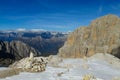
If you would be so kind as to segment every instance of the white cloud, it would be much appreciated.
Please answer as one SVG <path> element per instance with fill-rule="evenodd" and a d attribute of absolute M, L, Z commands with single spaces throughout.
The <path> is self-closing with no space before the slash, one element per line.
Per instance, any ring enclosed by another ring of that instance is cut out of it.
<path fill-rule="evenodd" d="M 43 29 L 31 29 L 30 31 L 34 32 L 45 31 L 47 30 Z"/>
<path fill-rule="evenodd" d="M 18 28 L 17 31 L 26 31 L 26 29 L 24 28 Z"/>

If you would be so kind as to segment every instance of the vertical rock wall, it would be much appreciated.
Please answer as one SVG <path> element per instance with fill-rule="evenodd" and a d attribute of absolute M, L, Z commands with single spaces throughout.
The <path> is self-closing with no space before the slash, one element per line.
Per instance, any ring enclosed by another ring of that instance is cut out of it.
<path fill-rule="evenodd" d="M 109 53 L 114 55 L 120 58 L 120 52 L 119 54 L 120 50 L 119 48 L 120 46 L 120 18 L 114 15 L 110 14 L 111 15 L 107 15 L 97 19 L 93 21 L 92 22 L 88 27 L 80 27 L 77 29 L 72 33 L 68 36 L 67 40 L 62 48 L 60 48 L 58 55 L 62 57 L 72 57 L 74 58 L 81 57 L 94 55 L 96 53 Z"/>

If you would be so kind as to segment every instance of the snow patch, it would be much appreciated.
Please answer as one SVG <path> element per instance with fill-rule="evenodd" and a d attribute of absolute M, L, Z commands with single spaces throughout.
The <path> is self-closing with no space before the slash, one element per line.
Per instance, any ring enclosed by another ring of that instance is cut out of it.
<path fill-rule="evenodd" d="M 46 71 L 39 73 L 33 73 L 23 72 L 18 75 L 10 77 L 8 77 L 4 79 L 0 79 L 1 80 L 82 80 L 84 75 L 89 74 L 90 74 L 94 75 L 97 79 L 98 80 L 113 80 L 113 78 L 119 78 L 120 74 L 120 69 L 118 69 L 112 66 L 110 66 L 110 62 L 109 64 L 106 60 L 102 59 L 99 59 L 94 57 L 93 59 L 93 57 L 86 60 L 88 61 L 83 60 L 85 59 L 73 59 L 69 58 L 67 59 L 63 59 L 63 61 L 62 62 L 58 64 L 58 67 L 54 67 L 49 65 L 47 66 Z M 89 65 L 88 69 L 84 68 L 83 66 L 85 63 L 88 67 Z"/>

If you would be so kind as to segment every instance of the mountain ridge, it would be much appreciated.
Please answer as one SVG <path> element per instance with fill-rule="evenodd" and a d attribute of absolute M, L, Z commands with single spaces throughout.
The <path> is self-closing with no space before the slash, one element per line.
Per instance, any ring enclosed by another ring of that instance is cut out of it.
<path fill-rule="evenodd" d="M 4 41 L 8 41 L 10 42 L 14 40 L 19 41 L 21 41 L 36 49 L 40 52 L 41 52 L 42 56 L 56 55 L 58 53 L 58 49 L 62 46 L 63 46 L 63 45 L 66 40 L 68 34 L 66 33 L 58 32 L 44 31 L 40 31 L 34 32 L 28 31 L 20 32 L 22 31 L 18 32 L 20 31 L 15 32 L 17 31 L 8 32 L 4 31 L 6 32 L 2 31 L 4 32 L 0 32 L 0 40 Z"/>

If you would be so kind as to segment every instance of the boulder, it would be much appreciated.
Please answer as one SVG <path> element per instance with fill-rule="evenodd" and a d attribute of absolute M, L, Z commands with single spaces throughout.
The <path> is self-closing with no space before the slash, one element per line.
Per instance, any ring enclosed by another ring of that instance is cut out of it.
<path fill-rule="evenodd" d="M 66 57 L 77 58 L 86 56 L 88 57 L 94 55 L 96 53 L 107 53 L 112 54 L 117 57 L 120 58 L 120 18 L 114 15 L 110 14 L 105 16 L 95 19 L 97 20 L 92 21 L 92 23 L 87 27 L 80 27 L 73 32 L 68 36 L 67 40 L 62 48 L 59 49 L 59 51 L 58 55 L 62 57 Z"/>
<path fill-rule="evenodd" d="M 30 54 L 30 57 L 24 58 L 19 61 L 17 61 L 8 67 L 11 67 L 9 68 L 21 69 L 22 71 L 31 72 L 40 72 L 45 71 L 46 66 L 47 62 L 46 58 L 44 57 L 34 57 L 32 51 Z"/>

